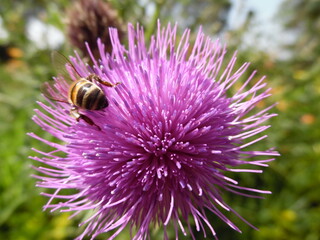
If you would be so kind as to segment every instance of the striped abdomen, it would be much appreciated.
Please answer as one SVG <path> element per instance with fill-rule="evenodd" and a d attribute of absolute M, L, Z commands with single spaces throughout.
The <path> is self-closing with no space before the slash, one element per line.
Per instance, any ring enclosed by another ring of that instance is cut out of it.
<path fill-rule="evenodd" d="M 72 84 L 69 89 L 69 94 L 68 98 L 69 102 L 78 107 L 83 109 L 90 110 L 99 110 L 104 108 L 108 106 L 108 102 L 104 93 L 97 85 L 83 78 L 82 78 Z"/>

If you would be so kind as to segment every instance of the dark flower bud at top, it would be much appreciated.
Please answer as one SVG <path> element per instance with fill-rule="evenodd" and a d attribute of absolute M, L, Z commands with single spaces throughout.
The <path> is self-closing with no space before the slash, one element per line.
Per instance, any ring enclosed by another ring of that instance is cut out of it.
<path fill-rule="evenodd" d="M 117 12 L 112 8 L 110 4 L 101 0 L 77 0 L 67 11 L 67 34 L 71 42 L 71 44 L 80 49 L 83 55 L 89 57 L 85 42 L 87 42 L 92 52 L 95 57 L 99 56 L 99 52 L 97 44 L 97 38 L 100 38 L 102 42 L 105 46 L 107 52 L 111 52 L 112 48 L 109 33 L 109 27 L 114 27 L 121 30 L 119 32 L 119 38 L 123 37 L 124 33 L 121 29 L 122 29 L 121 22 L 117 15 Z"/>

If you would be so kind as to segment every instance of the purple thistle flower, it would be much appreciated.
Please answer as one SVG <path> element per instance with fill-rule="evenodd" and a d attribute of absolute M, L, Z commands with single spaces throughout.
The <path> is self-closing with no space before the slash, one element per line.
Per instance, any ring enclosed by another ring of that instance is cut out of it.
<path fill-rule="evenodd" d="M 177 239 L 179 230 L 185 235 L 189 234 L 195 239 L 190 221 L 190 216 L 197 231 L 203 231 L 206 238 L 205 228 L 209 228 L 212 234 L 216 238 L 216 234 L 205 213 L 211 212 L 235 230 L 241 232 L 239 228 L 226 217 L 223 212 L 231 212 L 254 228 L 223 200 L 221 192 L 226 191 L 243 196 L 261 198 L 257 193 L 271 194 L 270 192 L 241 186 L 234 180 L 224 175 L 230 172 L 262 173 L 262 170 L 248 169 L 242 167 L 248 164 L 264 168 L 278 153 L 270 149 L 263 151 L 250 151 L 245 148 L 267 137 L 260 134 L 271 126 L 261 124 L 275 115 L 267 112 L 274 106 L 258 111 L 252 112 L 257 103 L 270 96 L 270 88 L 266 89 L 265 76 L 253 84 L 254 72 L 231 97 L 229 92 L 232 85 L 239 80 L 250 64 L 245 63 L 235 71 L 236 54 L 235 54 L 225 68 L 221 68 L 227 50 L 217 41 L 213 41 L 199 30 L 195 43 L 190 45 L 190 31 L 186 30 L 180 40 L 176 41 L 177 26 L 161 28 L 159 23 L 157 33 L 151 40 L 149 47 L 145 45 L 144 32 L 138 25 L 136 29 L 131 25 L 128 26 L 128 50 L 119 41 L 116 29 L 110 29 L 113 51 L 111 55 L 105 52 L 105 46 L 98 40 L 101 59 L 97 60 L 92 57 L 94 66 L 89 66 L 82 62 L 79 56 L 70 59 L 78 72 L 83 78 L 93 73 L 112 83 L 122 82 L 114 88 L 101 87 L 109 100 L 109 107 L 98 111 L 79 110 L 79 112 L 93 120 L 94 126 L 82 120 L 78 122 L 69 115 L 71 104 L 48 100 L 48 104 L 39 103 L 43 111 L 36 110 L 33 120 L 45 130 L 65 144 L 59 144 L 45 140 L 30 132 L 31 136 L 54 148 L 51 152 L 36 151 L 43 157 L 31 157 L 49 167 L 34 167 L 40 173 L 38 187 L 55 189 L 54 193 L 43 193 L 50 198 L 44 209 L 71 211 L 77 214 L 86 210 L 93 210 L 92 216 L 83 222 L 86 227 L 79 240 L 88 235 L 94 238 L 101 233 L 112 231 L 113 235 L 108 239 L 113 239 L 128 225 L 133 232 L 133 239 L 149 239 L 149 228 L 152 223 L 164 228 L 164 239 L 168 239 L 166 231 L 168 225 L 173 226 Z M 59 77 L 54 79 L 56 91 L 52 91 L 52 98 L 67 94 L 68 86 L 63 78 Z M 64 194 L 64 189 L 77 189 L 75 194 Z M 88 46 L 88 53 L 92 55 Z"/>

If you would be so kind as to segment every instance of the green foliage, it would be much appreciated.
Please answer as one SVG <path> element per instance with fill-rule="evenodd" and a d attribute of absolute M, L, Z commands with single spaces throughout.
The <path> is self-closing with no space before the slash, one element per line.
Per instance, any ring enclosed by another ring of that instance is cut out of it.
<path fill-rule="evenodd" d="M 320 239 L 320 193 L 319 189 L 320 173 L 320 62 L 319 13 L 320 2 L 316 0 L 308 1 L 297 0 L 288 2 L 279 14 L 285 16 L 283 23 L 289 29 L 299 33 L 296 41 L 287 46 L 291 53 L 291 58 L 279 60 L 265 52 L 252 47 L 238 52 L 238 64 L 248 61 L 252 62 L 250 70 L 259 69 L 258 76 L 267 75 L 269 84 L 273 87 L 273 98 L 262 103 L 260 107 L 269 105 L 276 100 L 278 104 L 273 110 L 280 115 L 271 120 L 272 128 L 268 131 L 269 137 L 268 141 L 260 144 L 260 149 L 264 149 L 266 144 L 277 148 L 281 154 L 262 175 L 244 174 L 237 179 L 244 185 L 272 190 L 273 194 L 264 200 L 248 199 L 243 197 L 226 194 L 225 199 L 242 215 L 261 230 L 253 230 L 236 218 L 226 213 L 243 231 L 243 235 L 233 231 L 214 216 L 210 216 L 216 230 L 221 239 L 248 239 L 271 240 L 302 239 L 313 240 Z M 0 40 L 1 53 L 0 60 L 0 174 L 0 239 L 53 239 L 73 239 L 80 231 L 77 226 L 79 219 L 69 220 L 69 214 L 42 212 L 42 207 L 47 199 L 39 194 L 42 190 L 35 187 L 36 180 L 30 176 L 35 173 L 30 166 L 34 163 L 27 157 L 36 154 L 31 151 L 31 147 L 43 149 L 43 144 L 26 136 L 26 132 L 34 132 L 46 138 L 50 138 L 35 125 L 31 119 L 37 100 L 41 98 L 39 89 L 42 83 L 54 76 L 50 61 L 50 49 L 39 49 L 36 44 L 27 38 L 25 29 L 29 18 L 34 17 L 63 31 L 65 24 L 64 12 L 70 2 L 66 0 L 53 1 L 20 1 L 2 0 L 0 8 L 0 15 L 4 26 L 8 33 L 8 38 Z M 164 21 L 178 22 L 183 26 L 194 30 L 202 24 L 207 34 L 215 34 L 226 29 L 226 17 L 231 5 L 229 1 L 203 1 L 199 4 L 190 0 L 169 1 L 162 0 L 152 1 L 112 0 L 111 2 L 124 22 L 140 22 L 145 27 L 147 36 L 151 36 L 155 28 L 157 17 Z M 243 36 L 249 29 L 253 15 L 250 15 L 244 25 L 238 29 L 227 33 L 230 49 L 237 49 L 244 40 Z M 156 226 L 152 231 L 152 239 L 162 239 L 161 231 Z M 67 41 L 59 50 L 68 53 L 73 51 Z M 129 239 L 129 231 L 125 230 L 117 239 Z M 203 239 L 203 235 L 199 233 L 197 239 Z M 182 236 L 181 239 L 190 239 Z"/>

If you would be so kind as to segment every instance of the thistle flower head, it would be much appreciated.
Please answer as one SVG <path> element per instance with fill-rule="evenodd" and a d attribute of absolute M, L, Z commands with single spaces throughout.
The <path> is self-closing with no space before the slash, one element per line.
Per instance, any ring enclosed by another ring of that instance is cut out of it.
<path fill-rule="evenodd" d="M 82 78 L 94 73 L 104 80 L 113 83 L 122 82 L 114 88 L 109 88 L 97 83 L 104 91 L 110 105 L 105 109 L 94 111 L 79 109 L 79 113 L 91 119 L 95 123 L 91 125 L 84 121 L 77 121 L 69 115 L 72 105 L 48 100 L 48 104 L 39 103 L 43 111 L 37 110 L 33 121 L 65 144 L 52 143 L 33 134 L 29 134 L 55 149 L 51 152 L 42 152 L 36 149 L 43 157 L 32 157 L 48 166 L 35 168 L 40 172 L 38 186 L 46 188 L 56 189 L 53 194 L 45 193 L 50 199 L 44 208 L 78 213 L 87 210 L 95 210 L 91 217 L 84 221 L 86 227 L 80 239 L 87 235 L 94 237 L 104 232 L 113 231 L 112 239 L 128 225 L 134 231 L 132 239 L 147 239 L 149 235 L 149 228 L 153 223 L 164 229 L 164 239 L 168 239 L 166 231 L 168 225 L 172 226 L 178 238 L 179 231 L 195 240 L 190 221 L 194 222 L 197 231 L 203 231 L 206 237 L 205 228 L 210 229 L 212 235 L 216 238 L 216 234 L 207 216 L 208 211 L 217 216 L 232 228 L 240 232 L 240 229 L 225 216 L 225 212 L 232 212 L 244 221 L 222 198 L 221 192 L 226 191 L 248 197 L 258 197 L 256 193 L 271 193 L 267 191 L 249 188 L 226 176 L 230 172 L 246 172 L 261 173 L 260 169 L 246 169 L 244 165 L 265 166 L 277 153 L 271 149 L 260 151 L 245 150 L 249 146 L 267 137 L 259 134 L 270 127 L 262 124 L 274 115 L 267 112 L 272 106 L 259 111 L 252 112 L 256 105 L 270 95 L 263 78 L 252 83 L 255 72 L 247 79 L 239 80 L 250 64 L 245 63 L 238 69 L 234 69 L 236 58 L 235 54 L 227 65 L 224 61 L 226 50 L 218 41 L 213 41 L 199 30 L 194 45 L 189 42 L 190 31 L 186 30 L 178 42 L 176 38 L 177 26 L 162 28 L 159 23 L 157 34 L 151 38 L 150 45 L 146 47 L 143 29 L 139 27 L 128 26 L 128 49 L 120 43 L 116 29 L 109 29 L 113 51 L 111 55 L 105 52 L 105 46 L 98 40 L 100 59 L 95 59 L 90 52 L 94 66 L 87 66 L 78 56 L 70 59 Z M 62 94 L 67 94 L 68 88 L 63 78 L 55 78 L 56 91 L 52 91 L 52 97 Z M 230 95 L 230 87 L 238 81 L 243 81 L 243 85 L 234 93 Z M 63 193 L 63 189 L 75 189 L 78 193 L 67 195 Z M 56 152 L 65 153 L 62 158 Z"/>

